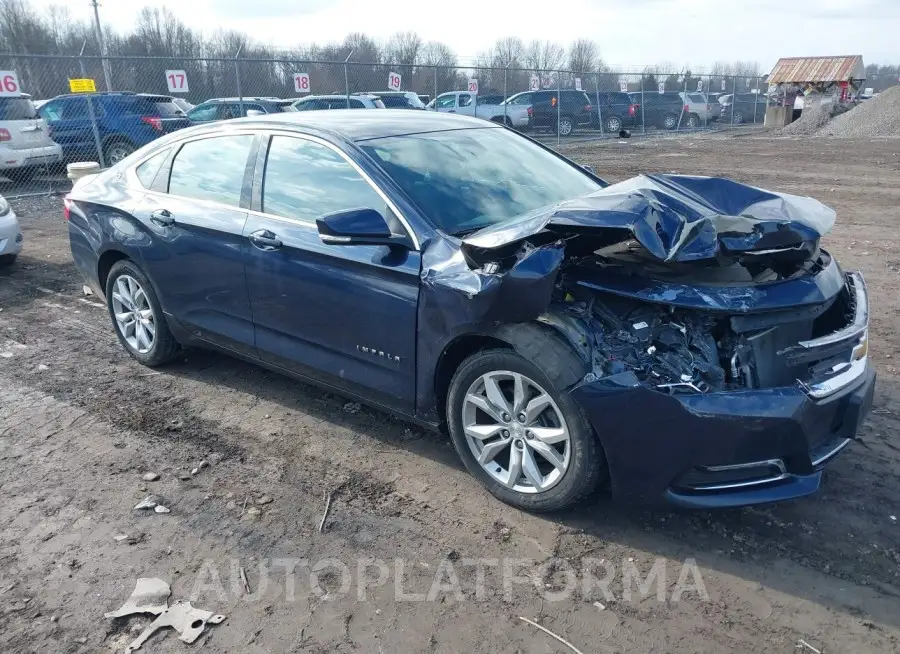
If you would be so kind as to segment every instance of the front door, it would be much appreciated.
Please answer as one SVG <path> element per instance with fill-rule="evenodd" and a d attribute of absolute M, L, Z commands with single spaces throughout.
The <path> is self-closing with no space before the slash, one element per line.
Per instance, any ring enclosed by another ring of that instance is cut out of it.
<path fill-rule="evenodd" d="M 87 98 L 78 96 L 51 100 L 40 107 L 39 112 L 52 130 L 52 139 L 61 145 L 67 158 L 79 160 L 98 160 L 98 154 L 89 112 Z M 94 116 L 99 122 L 102 111 L 98 102 L 93 102 L 93 108 Z"/>
<path fill-rule="evenodd" d="M 159 293 L 165 310 L 196 337 L 249 356 L 256 356 L 253 327 L 242 256 L 243 233 L 249 204 L 250 191 L 245 179 L 248 162 L 255 161 L 256 143 L 254 134 L 245 133 L 186 141 L 158 173 L 153 170 L 153 159 L 147 161 L 149 190 L 133 213 L 154 235 L 150 245 L 142 248 L 144 264 Z M 139 166 L 137 172 L 140 179 L 143 170 Z"/>
<path fill-rule="evenodd" d="M 264 164 L 258 167 L 259 191 L 246 224 L 244 247 L 246 274 L 256 331 L 256 345 L 263 360 L 370 398 L 392 408 L 412 412 L 414 400 L 416 322 L 420 264 L 419 252 L 367 245 L 353 246 L 324 244 L 319 237 L 314 220 L 321 215 L 345 209 L 367 207 L 388 215 L 387 202 L 341 153 L 317 141 L 288 135 L 273 135 Z"/>

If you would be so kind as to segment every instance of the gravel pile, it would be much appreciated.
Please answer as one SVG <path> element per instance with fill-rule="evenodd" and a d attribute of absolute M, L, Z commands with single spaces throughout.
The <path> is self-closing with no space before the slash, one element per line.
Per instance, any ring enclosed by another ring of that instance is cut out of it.
<path fill-rule="evenodd" d="M 822 105 L 820 97 L 812 96 L 805 99 L 805 106 L 799 119 L 776 131 L 777 134 L 787 136 L 811 136 L 818 133 L 821 129 L 830 123 L 834 117 L 848 111 L 849 106 L 831 102 Z"/>
<path fill-rule="evenodd" d="M 863 102 L 851 110 L 822 126 L 816 135 L 843 138 L 900 137 L 900 86 L 894 86 L 881 93 L 876 97 Z"/>

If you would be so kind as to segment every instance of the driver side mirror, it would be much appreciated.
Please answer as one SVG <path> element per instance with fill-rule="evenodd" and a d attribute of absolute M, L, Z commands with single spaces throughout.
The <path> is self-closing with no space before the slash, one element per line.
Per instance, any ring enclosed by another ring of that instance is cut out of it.
<path fill-rule="evenodd" d="M 355 208 L 324 215 L 316 220 L 317 228 L 321 239 L 325 244 L 340 245 L 380 245 L 412 247 L 407 234 L 396 234 L 392 231 L 384 217 L 376 210 L 369 208 Z"/>

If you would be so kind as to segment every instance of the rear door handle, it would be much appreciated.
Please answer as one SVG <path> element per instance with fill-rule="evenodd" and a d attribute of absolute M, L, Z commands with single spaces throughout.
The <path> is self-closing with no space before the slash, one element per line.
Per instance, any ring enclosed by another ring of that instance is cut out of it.
<path fill-rule="evenodd" d="M 249 239 L 255 246 L 264 251 L 272 251 L 281 248 L 283 244 L 279 237 L 269 230 L 259 230 L 249 234 Z"/>
<path fill-rule="evenodd" d="M 160 226 L 170 226 L 174 225 L 175 221 L 170 212 L 165 209 L 160 209 L 152 212 L 150 216 L 151 221 Z"/>

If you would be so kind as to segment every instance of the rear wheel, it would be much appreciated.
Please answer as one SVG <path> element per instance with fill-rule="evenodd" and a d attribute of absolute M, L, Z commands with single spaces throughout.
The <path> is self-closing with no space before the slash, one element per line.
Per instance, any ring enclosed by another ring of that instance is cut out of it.
<path fill-rule="evenodd" d="M 130 260 L 122 260 L 113 265 L 106 282 L 106 293 L 109 312 L 119 340 L 131 356 L 144 365 L 153 367 L 165 364 L 175 358 L 179 352 L 180 347 L 168 327 L 158 299 L 149 281 L 142 271 Z"/>
<path fill-rule="evenodd" d="M 558 134 L 561 136 L 567 136 L 571 134 L 574 130 L 575 126 L 574 120 L 572 117 L 563 115 L 559 118 L 557 128 Z"/>
<path fill-rule="evenodd" d="M 129 142 L 119 140 L 108 143 L 104 151 L 105 160 L 106 166 L 112 166 L 118 163 L 135 151 L 135 147 Z"/>
<path fill-rule="evenodd" d="M 585 497 L 595 490 L 603 477 L 605 467 L 601 448 L 580 406 L 567 393 L 561 393 L 538 366 L 516 353 L 508 350 L 489 350 L 474 354 L 463 362 L 451 381 L 447 403 L 448 424 L 455 447 L 469 472 L 485 485 L 491 493 L 503 501 L 526 510 L 547 511 L 562 509 Z"/>
<path fill-rule="evenodd" d="M 612 116 L 607 118 L 606 118 L 604 122 L 606 131 L 610 133 L 618 133 L 622 128 L 622 121 L 618 117 Z"/>
<path fill-rule="evenodd" d="M 686 120 L 685 126 L 690 129 L 697 129 L 700 125 L 700 117 L 696 114 L 689 114 Z"/>
<path fill-rule="evenodd" d="M 742 111 L 736 110 L 733 115 L 732 120 L 733 124 L 742 124 L 744 121 L 744 116 Z"/>
<path fill-rule="evenodd" d="M 664 129 L 671 130 L 675 129 L 678 125 L 678 118 L 675 114 L 671 113 L 665 115 L 663 119 L 663 125 Z"/>

